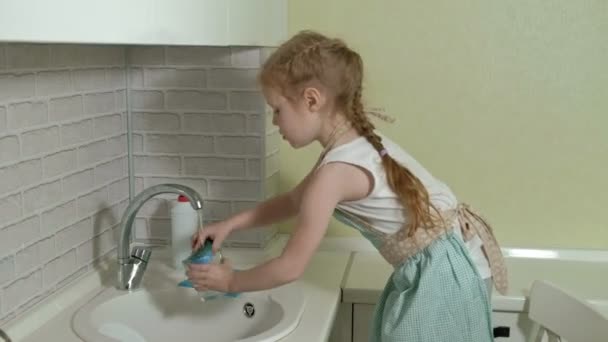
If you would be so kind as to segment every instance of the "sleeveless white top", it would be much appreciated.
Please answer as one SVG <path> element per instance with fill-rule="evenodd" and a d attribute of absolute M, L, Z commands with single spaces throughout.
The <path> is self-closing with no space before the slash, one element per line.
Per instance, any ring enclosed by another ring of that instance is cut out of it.
<path fill-rule="evenodd" d="M 333 162 L 339 162 L 351 164 L 366 170 L 373 178 L 373 189 L 367 197 L 354 201 L 345 201 L 338 204 L 338 208 L 355 215 L 364 218 L 377 230 L 387 234 L 393 234 L 400 230 L 407 221 L 403 214 L 403 208 L 397 199 L 397 195 L 393 192 L 387 182 L 380 155 L 365 137 L 358 137 L 352 141 L 334 148 L 327 153 L 319 166 Z M 380 135 L 384 146 L 390 156 L 408 169 L 419 179 L 426 188 L 429 194 L 431 202 L 441 211 L 457 208 L 458 201 L 448 186 L 437 179 L 410 155 L 398 145 L 383 135 Z M 464 243 L 482 278 L 488 278 L 492 276 L 488 261 L 481 248 L 483 241 L 476 235 L 474 238 Z M 453 231 L 462 239 L 462 233 L 459 227 Z"/>

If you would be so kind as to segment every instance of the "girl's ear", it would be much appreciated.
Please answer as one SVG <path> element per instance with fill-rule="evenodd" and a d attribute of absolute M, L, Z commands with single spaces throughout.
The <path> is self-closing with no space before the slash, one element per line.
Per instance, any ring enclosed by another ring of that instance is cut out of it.
<path fill-rule="evenodd" d="M 312 87 L 304 88 L 303 96 L 307 109 L 311 112 L 319 112 L 324 105 L 326 100 L 324 95 L 316 88 Z"/>

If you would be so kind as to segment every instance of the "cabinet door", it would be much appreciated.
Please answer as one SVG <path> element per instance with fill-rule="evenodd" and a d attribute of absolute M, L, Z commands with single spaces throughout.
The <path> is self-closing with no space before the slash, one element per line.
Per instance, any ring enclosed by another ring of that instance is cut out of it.
<path fill-rule="evenodd" d="M 372 321 L 375 305 L 371 304 L 353 304 L 353 342 L 369 342 L 370 329 Z"/>

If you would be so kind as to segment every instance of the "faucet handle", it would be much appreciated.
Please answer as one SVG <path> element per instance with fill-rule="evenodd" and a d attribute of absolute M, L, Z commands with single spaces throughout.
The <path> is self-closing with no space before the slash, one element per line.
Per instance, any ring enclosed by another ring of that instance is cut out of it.
<path fill-rule="evenodd" d="M 149 261 L 151 254 L 151 250 L 146 248 L 138 247 L 134 247 L 132 251 L 131 256 L 142 261 L 146 263 Z"/>

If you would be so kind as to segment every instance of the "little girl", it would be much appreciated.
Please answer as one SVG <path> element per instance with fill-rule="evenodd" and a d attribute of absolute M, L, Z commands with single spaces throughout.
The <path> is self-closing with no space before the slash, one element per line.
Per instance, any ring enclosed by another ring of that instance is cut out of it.
<path fill-rule="evenodd" d="M 411 156 L 391 140 L 377 133 L 363 109 L 361 100 L 363 69 L 361 57 L 338 39 L 331 39 L 315 32 L 305 31 L 296 35 L 279 47 L 266 61 L 259 76 L 265 98 L 274 111 L 273 120 L 283 138 L 296 149 L 318 141 L 324 148 L 316 164 L 305 178 L 293 189 L 223 221 L 209 225 L 193 236 L 193 249 L 207 238 L 213 238 L 216 251 L 229 233 L 236 230 L 265 225 L 296 216 L 293 233 L 280 256 L 249 270 L 234 272 L 228 263 L 217 265 L 191 265 L 187 275 L 199 291 L 209 289 L 230 292 L 254 291 L 271 288 L 296 280 L 301 276 L 324 236 L 332 215 L 355 229 L 372 242 L 379 252 L 394 268 L 376 308 L 370 341 L 458 341 L 467 342 L 492 341 L 490 282 L 492 278 L 499 292 L 506 291 L 506 272 L 499 248 L 488 225 L 466 205 L 460 204 L 447 186 L 435 178 Z"/>

